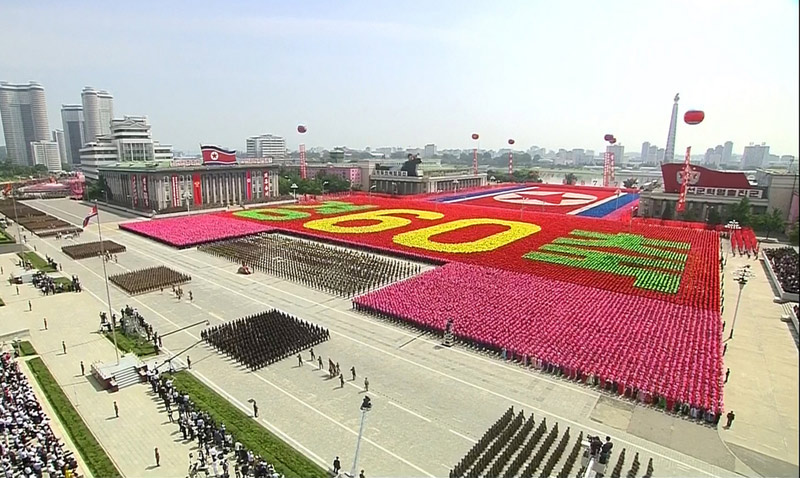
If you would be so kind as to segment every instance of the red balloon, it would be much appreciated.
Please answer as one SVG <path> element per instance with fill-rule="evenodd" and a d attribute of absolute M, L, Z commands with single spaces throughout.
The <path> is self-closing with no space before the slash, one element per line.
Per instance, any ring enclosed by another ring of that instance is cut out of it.
<path fill-rule="evenodd" d="M 508 143 L 509 145 L 513 145 L 515 142 L 515 140 L 513 139 L 508 139 Z"/>
<path fill-rule="evenodd" d="M 607 141 L 611 144 L 615 144 L 617 141 L 617 139 L 616 138 L 612 136 L 612 138 Z"/>
<path fill-rule="evenodd" d="M 302 125 L 298 125 L 297 128 L 298 133 L 306 133 L 307 131 L 307 130 L 306 126 Z"/>
<path fill-rule="evenodd" d="M 613 134 L 607 134 L 604 136 L 604 140 L 606 141 L 610 141 L 614 138 Z"/>
<path fill-rule="evenodd" d="M 477 133 L 473 133 L 471 136 L 473 140 L 475 140 L 479 139 L 479 135 Z"/>
<path fill-rule="evenodd" d="M 684 118 L 685 123 L 691 125 L 695 125 L 701 123 L 704 119 L 705 115 L 703 111 L 697 110 L 690 110 L 685 113 Z"/>

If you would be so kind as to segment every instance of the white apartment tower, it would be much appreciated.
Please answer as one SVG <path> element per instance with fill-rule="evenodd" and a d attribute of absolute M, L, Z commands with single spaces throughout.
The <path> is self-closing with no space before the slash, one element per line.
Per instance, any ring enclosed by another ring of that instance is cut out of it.
<path fill-rule="evenodd" d="M 97 90 L 91 87 L 85 87 L 81 93 L 84 119 L 85 123 L 84 128 L 84 142 L 88 143 L 96 141 L 99 136 L 109 134 L 111 130 L 111 122 L 113 118 L 113 96 L 108 92 L 104 90 Z"/>
<path fill-rule="evenodd" d="M 33 82 L 26 84 L 14 84 L 6 82 L 0 82 L 0 119 L 2 123 L 8 156 L 13 163 L 18 165 L 29 166 L 34 164 L 33 153 L 30 144 L 35 141 L 47 141 L 51 138 L 47 114 L 44 89 L 39 83 Z"/>
<path fill-rule="evenodd" d="M 82 105 L 68 105 L 64 104 L 61 110 L 62 125 L 64 133 L 67 153 L 63 160 L 74 166 L 80 164 L 80 150 L 85 143 L 84 120 L 83 108 Z"/>
<path fill-rule="evenodd" d="M 246 156 L 252 158 L 271 158 L 277 160 L 285 159 L 286 153 L 286 147 L 285 138 L 268 134 L 258 136 L 252 136 L 246 139 Z"/>
<path fill-rule="evenodd" d="M 61 159 L 58 144 L 54 141 L 35 141 L 31 143 L 31 148 L 35 165 L 45 165 L 50 172 L 58 172 L 62 170 L 61 163 Z"/>
<path fill-rule="evenodd" d="M 62 163 L 67 163 L 67 156 L 65 139 L 64 130 L 52 130 L 52 140 L 57 143 L 58 146 L 60 159 Z"/>

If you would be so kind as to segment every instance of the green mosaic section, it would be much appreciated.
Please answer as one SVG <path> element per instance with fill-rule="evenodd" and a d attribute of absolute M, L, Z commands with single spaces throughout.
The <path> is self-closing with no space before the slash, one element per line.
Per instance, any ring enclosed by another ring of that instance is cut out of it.
<path fill-rule="evenodd" d="M 562 237 L 523 256 L 527 259 L 600 272 L 605 272 L 617 275 L 634 277 L 634 287 L 672 294 L 677 293 L 680 287 L 681 275 L 688 257 L 685 253 L 662 249 L 660 247 L 684 250 L 689 250 L 690 244 L 682 242 L 648 239 L 643 236 L 623 233 L 613 234 L 576 230 L 570 233 L 573 237 Z M 634 252 L 648 257 L 638 256 L 600 250 L 596 248 L 614 248 Z"/>
<path fill-rule="evenodd" d="M 339 201 L 326 201 L 318 205 L 294 205 L 286 206 L 286 208 L 297 209 L 311 209 L 320 214 L 324 215 L 328 215 L 353 212 L 377 208 L 375 205 L 355 205 L 347 202 Z"/>
<path fill-rule="evenodd" d="M 240 211 L 233 213 L 234 216 L 262 221 L 288 221 L 310 217 L 310 214 L 305 212 L 286 209 L 270 208 L 269 208 Z"/>

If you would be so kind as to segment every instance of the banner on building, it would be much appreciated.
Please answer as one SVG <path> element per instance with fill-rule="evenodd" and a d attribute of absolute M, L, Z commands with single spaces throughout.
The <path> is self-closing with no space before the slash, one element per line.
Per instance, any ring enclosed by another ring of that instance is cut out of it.
<path fill-rule="evenodd" d="M 171 178 L 172 207 L 179 207 L 181 201 L 179 191 L 179 184 L 177 175 L 172 175 Z"/>
<path fill-rule="evenodd" d="M 252 191 L 253 187 L 252 182 L 252 178 L 251 171 L 247 170 L 249 171 L 246 171 L 246 197 L 247 201 L 252 200 Z"/>
<path fill-rule="evenodd" d="M 614 167 L 614 153 L 610 152 L 604 152 L 603 177 L 603 187 L 609 187 L 611 182 L 615 176 L 613 171 Z"/>
<path fill-rule="evenodd" d="M 203 161 L 203 165 L 226 164 L 234 164 L 237 162 L 236 157 L 236 151 L 227 150 L 213 145 L 201 145 L 201 149 Z"/>
<path fill-rule="evenodd" d="M 271 185 L 268 171 L 264 171 L 263 174 L 263 190 L 264 198 L 269 198 L 271 195 Z"/>
<path fill-rule="evenodd" d="M 690 157 L 691 145 L 686 150 L 685 160 L 681 177 L 681 186 L 678 200 L 676 208 L 676 212 L 683 212 L 685 209 L 686 196 L 689 183 L 689 179 L 691 174 Z"/>
<path fill-rule="evenodd" d="M 131 175 L 131 183 L 132 187 L 131 192 L 133 206 L 135 209 L 138 205 L 137 184 L 136 175 Z"/>
<path fill-rule="evenodd" d="M 201 177 L 199 173 L 194 173 L 192 182 L 193 186 L 193 201 L 194 205 L 202 205 L 202 194 Z"/>
<path fill-rule="evenodd" d="M 143 202 L 144 207 L 149 209 L 150 205 L 149 202 L 148 187 L 147 180 L 147 176 L 143 175 L 141 177 L 142 188 Z"/>

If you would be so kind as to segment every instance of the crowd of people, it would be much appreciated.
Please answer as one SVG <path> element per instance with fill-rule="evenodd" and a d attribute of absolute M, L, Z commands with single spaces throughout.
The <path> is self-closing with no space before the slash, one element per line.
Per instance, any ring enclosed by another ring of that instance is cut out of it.
<path fill-rule="evenodd" d="M 203 330 L 201 334 L 202 339 L 224 353 L 253 370 L 279 361 L 291 355 L 298 354 L 303 350 L 318 344 L 330 338 L 328 330 L 274 309 L 269 311 L 235 320 Z"/>
<path fill-rule="evenodd" d="M 374 254 L 340 248 L 300 239 L 292 238 L 275 234 L 261 234 L 261 235 L 231 240 L 200 246 L 199 250 L 228 259 L 243 266 L 247 266 L 330 293 L 348 297 L 356 295 L 392 282 L 398 281 L 419 273 L 421 269 L 420 265 L 383 257 Z"/>
<path fill-rule="evenodd" d="M 81 284 L 77 275 L 73 275 L 68 283 L 64 283 L 53 278 L 42 272 L 36 272 L 32 278 L 32 284 L 45 295 L 50 295 L 63 292 L 81 292 L 82 290 Z"/>
<path fill-rule="evenodd" d="M 779 248 L 773 248 L 765 249 L 764 251 L 770 262 L 784 292 L 796 294 L 800 291 L 800 273 L 798 269 L 800 266 L 800 262 L 798 254 L 792 247 L 783 247 Z"/>
<path fill-rule="evenodd" d="M 544 418 L 537 425 L 532 414 L 526 418 L 523 412 L 515 413 L 512 406 L 492 425 L 450 472 L 450 478 L 466 477 L 475 478 L 482 476 L 523 477 L 530 478 L 537 474 L 541 476 L 576 476 L 575 465 L 580 454 L 583 441 L 582 431 L 569 450 L 569 454 L 563 458 L 570 441 L 570 429 L 560 432 L 557 424 L 550 428 Z M 595 442 L 590 440 L 592 456 L 603 459 L 606 464 L 610 455 L 612 445 L 609 436 L 606 443 L 595 450 Z M 560 464 L 560 470 L 557 474 L 553 472 Z M 581 469 L 577 476 L 584 476 Z"/>
<path fill-rule="evenodd" d="M 164 286 L 172 286 L 185 283 L 191 281 L 191 276 L 176 271 L 164 266 L 158 266 L 110 276 L 109 280 L 130 294 L 137 294 L 151 291 L 159 289 L 163 290 Z"/>
<path fill-rule="evenodd" d="M 54 434 L 50 426 L 50 421 L 38 401 L 26 377 L 19 369 L 19 362 L 13 359 L 9 353 L 3 352 L 0 356 L 0 370 L 2 377 L 0 388 L 0 435 L 4 435 L 5 439 L 0 441 L 0 467 L 5 477 L 41 477 L 46 473 L 49 477 L 69 478 L 75 475 L 78 465 L 72 452 L 66 449 L 63 444 Z"/>
<path fill-rule="evenodd" d="M 197 456 L 190 454 L 188 476 L 193 477 L 201 473 L 226 478 L 232 477 L 283 478 L 282 474 L 277 473 L 272 464 L 242 445 L 226 428 L 225 423 L 218 423 L 206 411 L 199 409 L 186 392 L 178 389 L 169 377 L 161 374 L 156 370 L 148 371 L 148 378 L 153 392 L 157 394 L 164 404 L 170 422 L 178 424 L 183 441 L 197 441 Z"/>
<path fill-rule="evenodd" d="M 113 254 L 115 258 L 117 253 L 126 252 L 126 247 L 110 240 L 101 241 L 95 241 L 67 246 L 63 246 L 61 249 L 64 254 L 75 260 L 99 256 L 104 254 L 108 257 Z"/>

